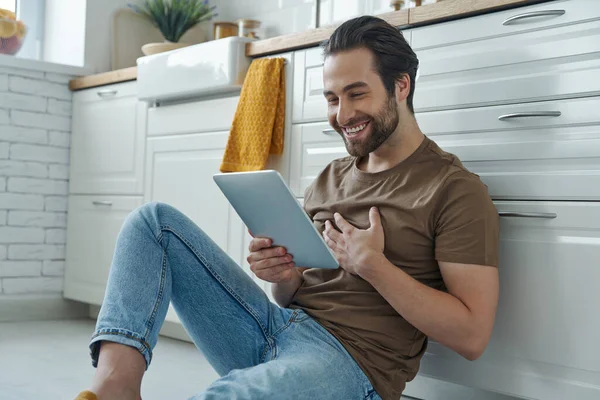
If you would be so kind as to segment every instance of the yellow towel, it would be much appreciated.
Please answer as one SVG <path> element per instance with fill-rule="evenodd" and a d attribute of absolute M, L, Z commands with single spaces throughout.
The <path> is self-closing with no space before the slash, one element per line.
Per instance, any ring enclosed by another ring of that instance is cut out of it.
<path fill-rule="evenodd" d="M 76 400 L 97 400 L 97 396 L 93 393 L 89 391 L 83 391 L 85 392 L 81 392 L 75 399 Z"/>
<path fill-rule="evenodd" d="M 281 154 L 283 150 L 283 140 L 285 109 L 285 97 L 284 58 L 265 58 L 252 61 L 243 85 L 240 98 L 233 122 L 223 160 L 220 168 L 221 172 L 238 172 L 260 170 L 265 168 L 269 154 Z"/>

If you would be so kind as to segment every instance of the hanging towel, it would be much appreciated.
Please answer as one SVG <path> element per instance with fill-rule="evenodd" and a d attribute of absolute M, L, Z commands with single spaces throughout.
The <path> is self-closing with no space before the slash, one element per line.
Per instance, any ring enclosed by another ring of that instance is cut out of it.
<path fill-rule="evenodd" d="M 220 168 L 221 172 L 238 172 L 260 170 L 265 168 L 269 154 L 282 155 L 285 111 L 285 99 L 284 58 L 265 58 L 252 61 L 243 85 L 238 106 L 234 118 L 223 160 Z"/>

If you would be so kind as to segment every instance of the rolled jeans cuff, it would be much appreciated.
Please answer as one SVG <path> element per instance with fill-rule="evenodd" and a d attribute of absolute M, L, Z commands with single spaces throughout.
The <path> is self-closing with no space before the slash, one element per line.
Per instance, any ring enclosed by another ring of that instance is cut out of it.
<path fill-rule="evenodd" d="M 137 333 L 123 329 L 113 328 L 105 328 L 96 331 L 92 337 L 89 345 L 92 362 L 93 367 L 97 367 L 101 341 L 117 343 L 129 346 L 136 349 L 141 353 L 145 360 L 147 369 L 150 364 L 152 357 L 152 351 L 150 345 L 146 342 L 142 336 Z"/>

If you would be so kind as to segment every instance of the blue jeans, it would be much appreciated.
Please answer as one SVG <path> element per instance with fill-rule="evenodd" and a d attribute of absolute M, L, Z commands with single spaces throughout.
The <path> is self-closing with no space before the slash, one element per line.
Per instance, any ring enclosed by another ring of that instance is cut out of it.
<path fill-rule="evenodd" d="M 151 203 L 142 206 L 128 216 L 119 234 L 104 300 L 90 346 L 93 364 L 97 366 L 100 341 L 115 342 L 133 347 L 142 354 L 148 368 L 170 301 L 191 338 L 221 377 L 193 399 L 345 399 L 380 399 L 366 376 L 338 340 L 303 311 L 282 308 L 270 302 L 267 296 L 251 278 L 195 224 L 175 208 L 161 203 Z"/>

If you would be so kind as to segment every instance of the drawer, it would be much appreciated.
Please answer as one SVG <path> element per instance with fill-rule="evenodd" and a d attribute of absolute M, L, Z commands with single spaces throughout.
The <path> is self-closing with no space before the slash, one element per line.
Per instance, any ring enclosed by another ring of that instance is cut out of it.
<path fill-rule="evenodd" d="M 68 219 L 64 294 L 66 298 L 93 304 L 100 305 L 103 299 L 118 235 L 125 220 L 132 211 L 143 204 L 142 196 L 108 196 L 102 195 L 94 196 L 70 195 L 68 203 Z"/>
<path fill-rule="evenodd" d="M 293 122 L 299 122 L 322 121 L 327 119 L 327 103 L 323 95 L 323 52 L 321 47 L 314 48 L 295 52 L 294 57 L 294 84 L 292 114 Z M 403 30 L 402 32 L 406 40 L 410 43 L 411 37 L 411 30 Z"/>
<path fill-rule="evenodd" d="M 224 130 L 229 130 L 239 101 L 239 96 L 234 97 L 216 98 L 198 101 L 153 107 L 148 110 L 148 135 L 151 136 L 206 132 Z"/>
<path fill-rule="evenodd" d="M 293 125 L 292 132 L 290 170 L 290 188 L 297 197 L 303 197 L 305 189 L 310 185 L 317 176 L 329 163 L 335 159 L 348 156 L 343 140 L 337 133 L 331 129 L 328 123 L 316 123 L 312 124 Z"/>
<path fill-rule="evenodd" d="M 489 189 L 490 195 L 496 199 L 600 200 L 600 116 L 597 112 L 600 107 L 600 97 L 579 99 L 426 113 L 416 114 L 422 130 L 443 149 L 458 156 L 469 170 L 478 174 Z M 525 116 L 559 112 L 561 116 L 529 117 Z"/>
<path fill-rule="evenodd" d="M 101 102 L 105 100 L 116 99 L 124 97 L 137 97 L 137 82 L 135 81 L 124 82 L 81 90 L 74 92 L 74 102 L 76 98 L 79 102 Z"/>
<path fill-rule="evenodd" d="M 540 30 L 582 22 L 596 19 L 600 19 L 600 3 L 596 0 L 563 0 L 548 2 L 541 4 L 513 9 L 501 12 L 495 12 L 479 16 L 442 23 L 413 29 L 412 44 L 413 49 L 420 49 L 445 46 L 449 44 L 465 42 L 472 42 L 488 38 L 503 36 L 508 36 L 523 32 Z"/>
<path fill-rule="evenodd" d="M 496 206 L 500 214 L 500 298 L 493 335 L 484 355 L 476 362 L 468 362 L 453 352 L 435 343 L 431 343 L 421 365 L 421 373 L 431 377 L 523 398 L 553 400 L 573 399 L 588 400 L 600 398 L 600 365 L 597 358 L 600 353 L 600 325 L 596 316 L 600 307 L 600 295 L 597 289 L 600 275 L 600 203 L 548 202 L 519 202 L 497 201 Z"/>
<path fill-rule="evenodd" d="M 442 48 L 416 50 L 420 63 L 414 101 L 415 112 L 418 112 L 547 100 L 571 97 L 583 97 L 600 93 L 600 20 L 557 27 L 551 29 L 521 32 L 514 35 L 448 45 Z"/>

